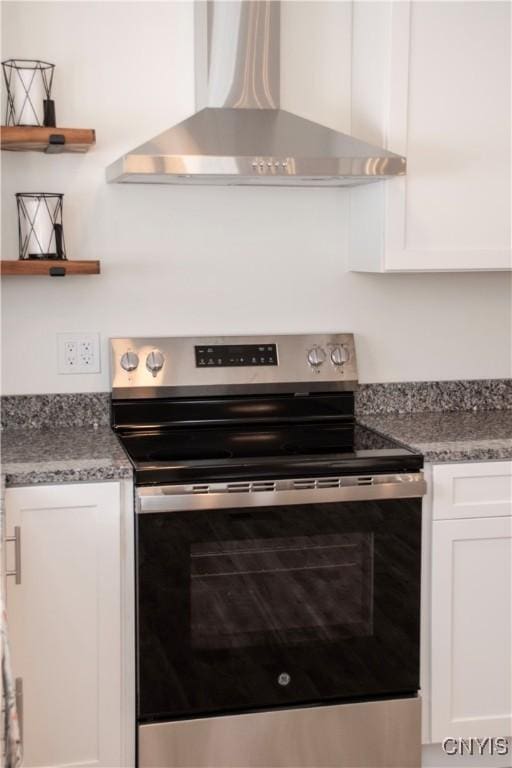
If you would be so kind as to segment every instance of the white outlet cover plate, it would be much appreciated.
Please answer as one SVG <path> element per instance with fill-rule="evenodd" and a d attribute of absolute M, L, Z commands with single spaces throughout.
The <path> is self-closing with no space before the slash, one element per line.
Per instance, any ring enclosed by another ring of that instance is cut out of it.
<path fill-rule="evenodd" d="M 58 371 L 59 374 L 73 374 L 96 373 L 100 373 L 100 334 L 92 332 L 83 332 L 71 333 L 57 333 Z"/>

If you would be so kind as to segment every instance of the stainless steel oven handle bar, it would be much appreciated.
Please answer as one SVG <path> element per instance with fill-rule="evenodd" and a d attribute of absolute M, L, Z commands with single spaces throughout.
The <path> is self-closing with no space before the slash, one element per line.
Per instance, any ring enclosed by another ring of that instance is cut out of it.
<path fill-rule="evenodd" d="M 203 510 L 222 508 L 289 505 L 416 498 L 426 494 L 426 485 L 422 472 L 406 474 L 312 478 L 277 480 L 260 480 L 241 482 L 142 487 L 137 489 L 138 504 L 137 513 L 163 513 L 176 511 Z"/>

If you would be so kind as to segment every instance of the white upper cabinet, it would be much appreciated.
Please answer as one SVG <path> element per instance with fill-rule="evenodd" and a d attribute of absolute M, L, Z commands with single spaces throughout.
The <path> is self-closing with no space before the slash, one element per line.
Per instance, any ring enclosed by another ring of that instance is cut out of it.
<path fill-rule="evenodd" d="M 351 190 L 350 269 L 375 272 L 408 271 L 506 270 L 512 268 L 510 232 L 510 55 L 510 4 L 506 2 L 417 2 L 353 3 L 352 134 L 407 157 L 407 176 Z"/>

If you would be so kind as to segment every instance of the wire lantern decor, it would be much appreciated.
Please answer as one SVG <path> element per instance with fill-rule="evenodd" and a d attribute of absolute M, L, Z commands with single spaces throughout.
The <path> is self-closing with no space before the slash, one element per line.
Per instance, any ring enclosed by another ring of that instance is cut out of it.
<path fill-rule="evenodd" d="M 55 65 L 44 61 L 24 59 L 10 59 L 2 62 L 3 73 L 6 86 L 6 108 L 5 125 L 10 126 L 43 126 L 52 127 L 56 125 L 54 103 L 51 99 L 51 94 Z"/>
<path fill-rule="evenodd" d="M 18 212 L 19 252 L 19 259 L 40 259 L 63 260 L 67 259 L 65 249 L 62 220 L 63 200 L 63 194 L 53 193 L 18 193 L 16 196 Z"/>

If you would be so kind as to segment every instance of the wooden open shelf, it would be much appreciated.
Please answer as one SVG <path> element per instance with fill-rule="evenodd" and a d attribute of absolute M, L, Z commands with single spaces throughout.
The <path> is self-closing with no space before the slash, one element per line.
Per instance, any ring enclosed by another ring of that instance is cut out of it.
<path fill-rule="evenodd" d="M 100 262 L 96 260 L 86 261 L 74 260 L 0 260 L 0 275 L 5 276 L 23 275 L 44 276 L 89 275 L 100 273 Z"/>
<path fill-rule="evenodd" d="M 82 153 L 87 152 L 95 143 L 95 131 L 91 129 L 27 126 L 2 126 L 0 130 L 1 149 L 15 151 L 38 151 L 50 153 L 75 152 Z"/>

